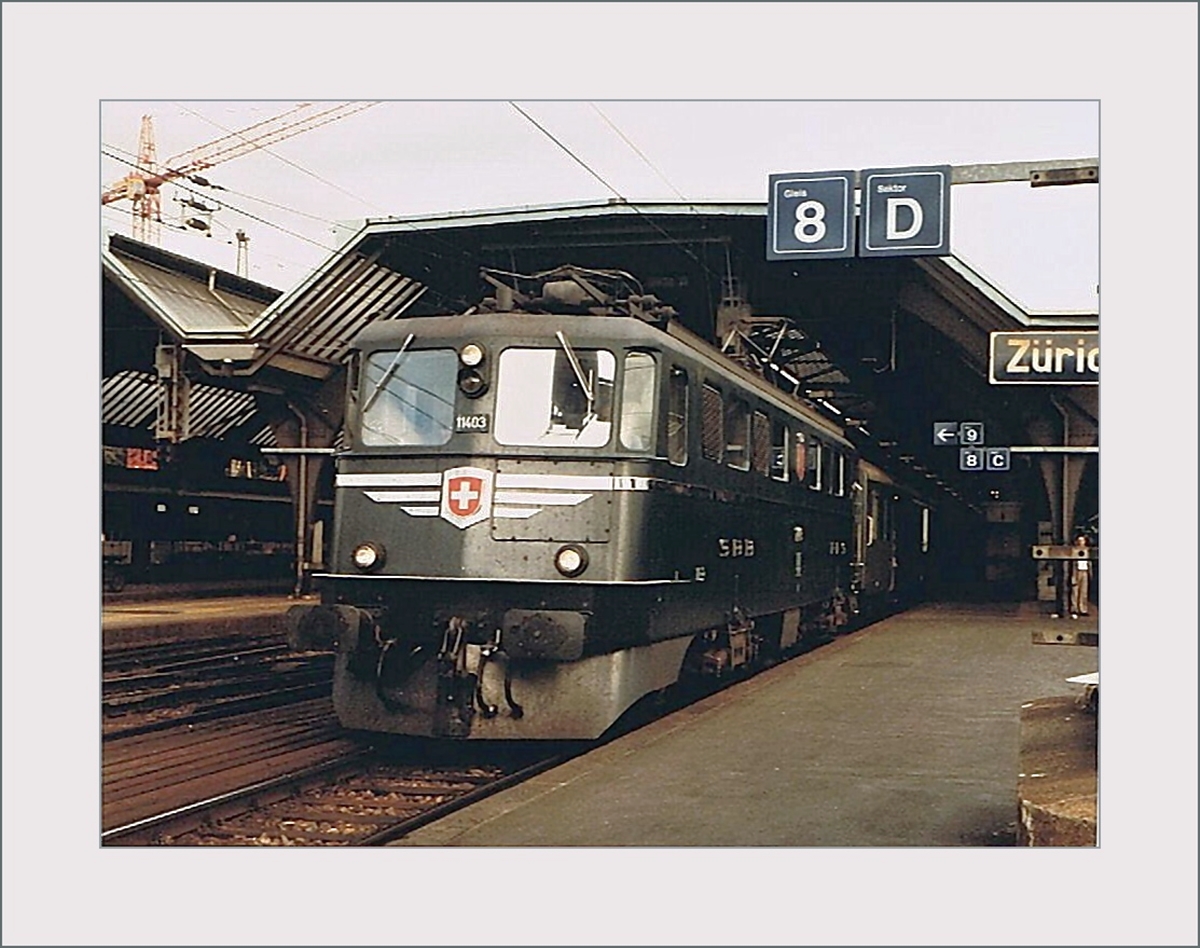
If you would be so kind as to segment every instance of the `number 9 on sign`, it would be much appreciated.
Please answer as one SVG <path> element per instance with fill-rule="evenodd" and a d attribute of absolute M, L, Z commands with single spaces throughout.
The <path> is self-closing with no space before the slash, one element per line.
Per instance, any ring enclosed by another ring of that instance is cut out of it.
<path fill-rule="evenodd" d="M 807 244 L 819 243 L 825 236 L 827 229 L 825 222 L 826 208 L 821 202 L 809 199 L 799 203 L 795 209 L 795 217 L 797 222 L 792 230 L 797 241 Z"/>

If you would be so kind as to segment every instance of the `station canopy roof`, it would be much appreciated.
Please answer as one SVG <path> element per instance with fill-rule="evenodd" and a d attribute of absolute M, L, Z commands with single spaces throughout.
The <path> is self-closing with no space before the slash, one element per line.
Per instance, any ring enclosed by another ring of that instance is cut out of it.
<path fill-rule="evenodd" d="M 307 279 L 285 293 L 113 235 L 103 255 L 105 273 L 168 334 L 183 344 L 213 375 L 248 376 L 265 367 L 313 380 L 326 378 L 338 366 L 356 332 L 375 319 L 464 312 L 492 291 L 479 275 L 482 267 L 529 275 L 564 265 L 628 271 L 651 293 L 675 307 L 684 326 L 719 345 L 716 332 L 740 313 L 747 343 L 768 353 L 794 394 L 848 429 L 868 449 L 955 494 L 976 475 L 959 475 L 957 452 L 932 446 L 931 420 L 979 420 L 988 424 L 989 444 L 1026 444 L 1029 416 L 1053 410 L 1044 394 L 1021 398 L 988 383 L 989 333 L 1030 327 L 1095 328 L 1097 317 L 1032 315 L 956 257 L 885 257 L 770 262 L 766 259 L 766 204 L 636 204 L 614 201 L 367 220 Z M 1095 388 L 1066 392 L 1089 417 L 1098 415 Z"/>
<path fill-rule="evenodd" d="M 268 365 L 275 369 L 315 378 L 326 378 L 341 361 L 357 331 L 374 319 L 395 317 L 420 296 L 424 288 L 413 280 L 354 252 L 337 256 L 287 294 L 190 259 L 112 234 L 102 256 L 104 271 L 169 337 L 214 369 L 213 374 L 249 375 Z"/>
<path fill-rule="evenodd" d="M 1028 444 L 1028 419 L 1040 413 L 1058 418 L 1046 395 L 988 384 L 990 332 L 1035 327 L 1096 328 L 1097 317 L 1073 314 L 1033 316 L 957 257 L 885 257 L 792 261 L 766 260 L 766 204 L 692 203 L 637 204 L 614 201 L 368 220 L 346 240 L 341 253 L 371 259 L 428 287 L 408 315 L 463 312 L 492 291 L 478 273 L 482 267 L 529 275 L 565 264 L 627 271 L 640 281 L 644 290 L 674 306 L 686 327 L 720 346 L 729 340 L 716 338 L 735 308 L 753 318 L 743 323 L 751 340 L 785 370 L 786 387 L 852 433 L 892 469 L 907 470 L 919 483 L 927 479 L 956 494 L 955 486 L 978 490 L 979 476 L 958 472 L 958 452 L 932 444 L 932 420 L 981 421 L 987 425 L 989 444 Z M 1065 390 L 1087 416 L 1097 415 L 1096 388 Z"/>

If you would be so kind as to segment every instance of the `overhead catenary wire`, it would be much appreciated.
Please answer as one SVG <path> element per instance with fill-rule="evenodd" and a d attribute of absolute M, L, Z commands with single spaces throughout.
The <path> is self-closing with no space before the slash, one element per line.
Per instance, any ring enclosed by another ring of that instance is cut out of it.
<path fill-rule="evenodd" d="M 197 175 L 183 175 L 179 169 L 163 163 L 158 170 L 178 174 L 192 184 L 202 187 L 211 188 L 227 192 L 332 226 L 336 226 L 338 222 L 305 213 L 287 205 L 280 205 L 270 201 L 240 192 L 210 181 Z M 404 226 L 415 232 L 424 234 L 435 243 L 445 247 L 456 256 L 465 259 L 473 259 L 472 254 L 467 250 L 454 244 L 443 235 L 426 231 L 409 221 L 398 221 Z M 326 184 L 371 207 L 389 219 L 394 216 L 378 205 L 364 199 L 331 182 L 314 175 Z M 257 150 L 265 151 L 273 157 L 292 165 L 306 174 L 313 174 L 297 164 L 272 152 L 265 147 L 259 146 Z M 175 103 L 205 121 L 223 130 L 229 131 L 218 123 L 184 106 L 180 103 Z M 225 201 L 226 208 L 255 220 L 263 221 Z M 111 154 L 107 156 L 141 170 L 145 170 L 133 160 L 126 160 Z M 466 300 L 457 300 L 435 293 L 438 298 L 454 303 L 458 303 L 465 307 L 469 305 Z M 421 248 L 421 252 L 437 259 L 446 259 L 442 255 L 432 250 Z M 101 147 L 123 152 L 133 158 L 132 153 L 110 145 L 104 145 Z M 266 221 L 271 226 L 289 233 L 279 225 Z M 322 244 L 315 244 L 327 250 L 331 249 Z M 232 137 L 241 133 L 231 132 Z"/>
<path fill-rule="evenodd" d="M 209 199 L 215 202 L 223 207 L 247 218 L 274 228 L 288 235 L 304 241 L 332 253 L 335 248 L 326 245 L 307 236 L 291 230 L 281 225 L 256 215 L 236 206 L 213 195 L 207 195 Z M 139 168 L 140 166 L 111 152 L 106 152 L 102 146 L 102 154 L 111 159 Z"/>
<path fill-rule="evenodd" d="M 206 194 L 207 198 L 234 213 L 263 224 L 331 253 L 337 249 L 290 230 L 278 224 L 250 213 L 211 194 Z M 451 308 L 466 309 L 471 305 L 467 300 L 450 296 L 427 286 L 426 294 Z M 113 153 L 104 151 L 102 146 L 102 154 L 109 158 L 135 167 L 139 166 Z M 282 261 L 300 269 L 312 270 L 311 265 L 298 263 L 271 254 L 277 260 Z M 448 246 L 457 253 L 469 257 L 468 252 L 442 240 Z M 441 259 L 441 255 L 433 251 L 426 251 L 432 256 Z M 110 205 L 101 210 L 114 211 L 117 210 Z M 419 228 L 409 224 L 415 230 L 419 232 Z M 212 185 L 199 185 L 203 187 L 212 187 Z"/>
<path fill-rule="evenodd" d="M 275 152 L 265 146 L 257 146 L 256 150 L 261 151 L 282 162 L 294 168 L 304 174 L 350 197 L 364 205 L 385 214 L 388 213 L 376 204 L 327 179 L 304 167 L 298 163 Z M 228 128 L 216 121 L 179 102 L 174 102 L 176 106 L 232 136 L 248 140 L 242 133 Z M 367 108 L 377 104 L 373 102 L 368 104 Z"/>
<path fill-rule="evenodd" d="M 687 197 L 683 195 L 665 175 L 609 117 L 593 102 L 589 104 L 601 118 L 642 160 L 669 189 L 695 213 L 697 209 Z"/>
<path fill-rule="evenodd" d="M 176 184 L 176 186 L 186 189 L 198 187 L 221 191 L 330 226 L 337 226 L 339 222 L 303 211 L 289 205 L 281 204 L 210 181 L 206 178 L 198 180 L 193 176 L 184 176 L 188 184 Z M 140 170 L 141 166 L 136 164 L 134 156 L 123 149 L 102 142 L 102 149 L 108 149 L 113 152 L 124 152 L 130 158 L 123 158 L 115 154 L 106 154 L 108 158 L 122 162 Z M 461 256 L 470 256 L 466 250 L 458 247 L 439 235 L 434 235 L 435 240 Z M 411 229 L 421 233 L 420 228 L 409 222 L 400 222 Z M 226 202 L 225 206 L 237 213 L 246 213 Z M 430 251 L 432 256 L 442 259 L 440 255 Z M 170 171 L 178 170 L 163 166 L 163 170 Z M 210 196 L 215 202 L 219 198 Z"/>
<path fill-rule="evenodd" d="M 712 272 L 706 263 L 702 260 L 685 244 L 644 213 L 568 147 L 515 102 L 509 99 L 509 104 L 518 112 L 612 193 L 626 206 L 672 244 L 677 247 L 703 270 L 708 280 L 713 278 Z"/>
<path fill-rule="evenodd" d="M 265 259 L 273 261 L 276 265 L 297 271 L 311 272 L 313 265 L 311 261 L 301 261 L 288 256 L 284 256 L 259 246 L 254 255 L 260 263 L 255 265 L 255 269 L 261 269 L 261 261 Z M 113 230 L 120 231 L 128 224 L 128 214 L 110 205 L 101 209 L 106 224 Z M 163 225 L 179 235 L 203 239 L 207 239 L 209 235 L 197 230 L 163 221 Z M 236 227 L 214 218 L 211 223 L 233 233 Z M 221 246 L 233 246 L 233 239 L 217 238 Z"/>

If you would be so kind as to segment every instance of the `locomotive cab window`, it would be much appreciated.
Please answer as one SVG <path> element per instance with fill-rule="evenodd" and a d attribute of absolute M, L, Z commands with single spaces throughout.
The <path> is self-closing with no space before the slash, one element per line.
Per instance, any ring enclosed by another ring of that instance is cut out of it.
<path fill-rule="evenodd" d="M 610 441 L 616 360 L 612 352 L 605 350 L 576 350 L 566 341 L 560 348 L 509 348 L 500 354 L 495 414 L 495 440 L 502 445 L 525 446 L 603 447 Z"/>
<path fill-rule="evenodd" d="M 723 430 L 723 420 L 724 414 L 722 393 L 718 390 L 706 384 L 702 388 L 701 446 L 703 458 L 721 463 L 724 439 Z"/>
<path fill-rule="evenodd" d="M 726 404 L 724 424 L 726 442 L 725 447 L 726 461 L 729 467 L 741 470 L 748 470 L 750 466 L 750 410 L 741 398 L 730 398 Z"/>
<path fill-rule="evenodd" d="M 653 449 L 653 418 L 656 393 L 656 367 L 654 357 L 647 352 L 627 352 L 625 359 L 621 415 L 620 440 L 623 447 L 633 450 L 646 451 Z"/>
<path fill-rule="evenodd" d="M 688 377 L 684 369 L 673 366 L 670 373 L 668 387 L 667 430 L 667 452 L 670 463 L 681 466 L 687 464 L 688 452 Z"/>
<path fill-rule="evenodd" d="M 362 437 L 363 445 L 386 446 L 443 445 L 449 440 L 454 430 L 454 405 L 456 386 L 457 355 L 453 349 L 411 350 L 404 348 L 399 350 L 371 352 L 362 365 L 362 386 L 360 394 Z"/>
<path fill-rule="evenodd" d="M 770 473 L 771 477 L 777 480 L 786 482 L 788 478 L 788 431 L 785 425 L 777 419 L 771 419 L 771 464 Z"/>
<path fill-rule="evenodd" d="M 819 491 L 822 487 L 822 466 L 824 447 L 819 439 L 813 437 L 807 454 L 808 470 L 806 483 L 810 489 Z"/>
<path fill-rule="evenodd" d="M 753 447 L 752 466 L 755 471 L 765 476 L 770 476 L 772 451 L 771 446 L 771 428 L 770 421 L 764 413 L 755 410 L 753 414 L 752 429 L 752 443 Z"/>

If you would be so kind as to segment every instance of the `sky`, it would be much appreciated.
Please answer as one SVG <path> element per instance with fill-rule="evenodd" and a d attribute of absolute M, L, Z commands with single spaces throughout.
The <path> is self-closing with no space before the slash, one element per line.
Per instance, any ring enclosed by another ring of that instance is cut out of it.
<path fill-rule="evenodd" d="M 373 218 L 607 199 L 618 195 L 632 201 L 765 202 L 768 174 L 1099 157 L 1098 101 L 633 101 L 543 100 L 387 100 L 214 166 L 203 175 L 226 190 L 168 184 L 162 189 L 162 247 L 228 269 L 236 269 L 236 230 L 249 235 L 250 277 L 287 290 L 336 248 L 335 224 Z M 1030 312 L 1097 312 L 1099 305 L 1099 187 L 1089 185 L 1034 189 L 1023 183 L 954 186 L 952 197 L 952 250 Z M 143 100 L 101 103 L 100 185 L 112 184 L 131 170 L 143 115 L 151 115 L 159 162 L 297 109 L 297 101 Z M 207 234 L 184 226 L 188 198 L 221 205 Z M 130 235 L 129 202 L 120 200 L 102 211 L 103 228 Z M 318 101 L 294 113 L 298 119 L 338 103 Z"/>
<path fill-rule="evenodd" d="M 1197 5 L 1189 3 L 3 3 L 3 49 L 3 543 L 3 941 L 7 944 L 1196 944 L 1196 515 Z M 124 172 L 101 158 L 100 147 L 134 150 L 143 102 L 152 102 L 162 159 L 273 114 L 295 101 L 388 101 L 276 146 L 282 159 L 248 155 L 211 170 L 229 199 L 270 224 L 227 217 L 212 239 L 192 236 L 177 252 L 235 268 L 229 228 L 250 232 L 252 276 L 281 289 L 324 257 L 331 222 L 356 217 L 609 198 L 612 194 L 508 103 L 515 101 L 628 199 L 764 201 L 768 173 L 1097 156 L 1104 168 L 1100 187 L 965 186 L 954 189 L 952 249 L 1032 310 L 1095 307 L 1097 210 L 1106 356 L 1102 389 L 1104 557 L 1101 845 L 1095 852 L 771 850 L 268 853 L 115 852 L 98 848 L 99 407 L 100 189 Z M 230 100 L 271 103 L 244 114 Z"/>

